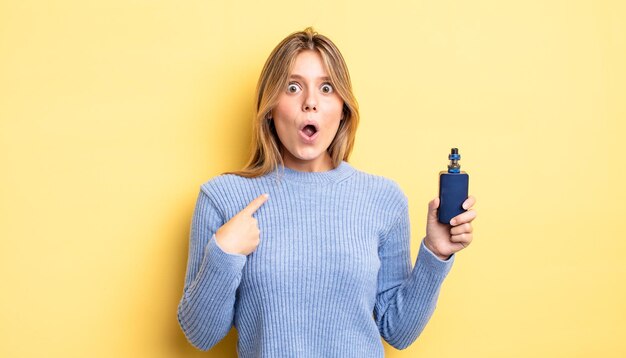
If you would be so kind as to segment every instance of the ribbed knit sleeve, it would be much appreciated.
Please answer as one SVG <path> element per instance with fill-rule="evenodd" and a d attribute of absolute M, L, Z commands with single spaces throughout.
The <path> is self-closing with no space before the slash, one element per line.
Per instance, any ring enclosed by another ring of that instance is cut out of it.
<path fill-rule="evenodd" d="M 211 199 L 209 190 L 202 186 L 197 199 L 190 230 L 188 261 L 183 295 L 178 306 L 178 321 L 188 341 L 197 348 L 203 350 L 208 350 L 226 336 L 233 324 L 234 312 L 236 301 L 236 292 L 240 282 L 243 268 L 248 258 L 244 255 L 226 253 L 218 246 L 214 235 L 218 228 L 223 225 L 225 221 Z"/>
<path fill-rule="evenodd" d="M 445 261 L 440 260 L 421 243 L 415 266 L 411 270 L 410 247 L 410 226 L 408 206 L 408 201 L 405 196 L 401 211 L 391 227 L 384 236 L 383 241 L 379 249 L 379 256 L 381 263 L 378 279 L 378 288 L 374 314 L 381 336 L 391 345 L 398 349 L 404 349 L 416 340 L 428 322 L 434 311 L 441 286 L 454 261 L 454 255 Z"/>

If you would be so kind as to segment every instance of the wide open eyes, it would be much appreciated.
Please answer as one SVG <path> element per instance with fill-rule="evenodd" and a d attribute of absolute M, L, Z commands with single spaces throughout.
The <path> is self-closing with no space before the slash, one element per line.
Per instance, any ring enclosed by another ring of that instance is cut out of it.
<path fill-rule="evenodd" d="M 296 82 L 290 82 L 287 87 L 287 92 L 292 94 L 299 93 L 302 89 L 298 83 Z M 320 90 L 323 94 L 328 94 L 333 93 L 334 89 L 330 83 L 326 82 L 321 85 Z"/>
<path fill-rule="evenodd" d="M 322 92 L 328 94 L 333 92 L 333 88 L 331 84 L 329 83 L 324 83 L 321 88 Z"/>
<path fill-rule="evenodd" d="M 287 88 L 288 93 L 297 93 L 301 91 L 301 90 L 300 86 L 296 83 L 292 82 L 291 84 L 290 82 Z"/>

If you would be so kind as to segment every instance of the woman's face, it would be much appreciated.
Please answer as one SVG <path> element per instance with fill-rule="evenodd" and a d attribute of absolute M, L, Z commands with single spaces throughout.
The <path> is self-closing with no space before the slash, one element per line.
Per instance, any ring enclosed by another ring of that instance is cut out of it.
<path fill-rule="evenodd" d="M 317 51 L 309 50 L 304 50 L 297 55 L 293 68 L 290 74 L 288 85 L 284 88 L 279 97 L 277 106 L 271 111 L 277 133 L 283 148 L 283 159 L 285 166 L 295 170 L 306 171 L 324 171 L 332 169 L 332 160 L 327 150 L 335 136 L 342 118 L 343 101 L 330 83 L 330 79 L 325 69 L 321 56 Z"/>

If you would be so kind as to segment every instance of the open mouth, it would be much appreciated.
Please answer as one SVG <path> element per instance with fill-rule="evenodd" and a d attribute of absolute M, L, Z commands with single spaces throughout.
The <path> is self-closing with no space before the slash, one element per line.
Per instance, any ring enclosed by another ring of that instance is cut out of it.
<path fill-rule="evenodd" d="M 306 125 L 302 130 L 302 131 L 306 136 L 310 138 L 311 137 L 317 133 L 317 129 L 314 125 L 308 124 L 310 125 Z"/>

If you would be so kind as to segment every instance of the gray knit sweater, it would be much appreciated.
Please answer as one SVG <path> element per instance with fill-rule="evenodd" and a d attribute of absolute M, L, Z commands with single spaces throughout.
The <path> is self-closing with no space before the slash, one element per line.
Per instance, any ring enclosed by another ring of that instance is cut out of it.
<path fill-rule="evenodd" d="M 240 357 L 384 357 L 381 337 L 398 349 L 406 348 L 416 340 L 433 314 L 441 286 L 454 261 L 454 255 L 445 261 L 439 259 L 422 244 L 413 268 L 410 257 L 410 227 L 407 197 L 395 182 L 387 178 L 362 172 L 344 161 L 337 167 L 327 172 L 302 172 L 283 167 L 267 175 L 252 179 L 229 174 L 220 175 L 201 185 L 191 225 L 188 262 L 183 294 L 177 312 L 179 323 L 189 342 L 199 349 L 208 350 L 224 338 L 234 324 L 238 334 L 237 352 Z M 248 255 L 226 253 L 217 245 L 214 235 L 216 230 L 263 192 L 271 195 L 255 214 L 260 231 L 260 243 L 255 251 Z"/>

